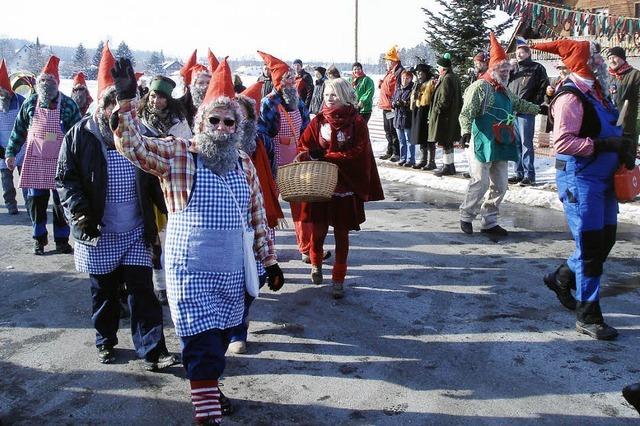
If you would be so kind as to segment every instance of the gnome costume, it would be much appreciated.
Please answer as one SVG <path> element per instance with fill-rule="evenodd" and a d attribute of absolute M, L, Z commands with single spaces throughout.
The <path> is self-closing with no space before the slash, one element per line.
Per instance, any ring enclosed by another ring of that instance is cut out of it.
<path fill-rule="evenodd" d="M 5 155 L 7 159 L 16 157 L 21 150 L 25 150 L 25 155 L 20 176 L 20 187 L 28 189 L 27 206 L 33 226 L 34 254 L 42 255 L 48 242 L 47 223 L 47 210 L 50 194 L 53 198 L 54 237 L 56 244 L 56 252 L 71 253 L 72 249 L 68 242 L 70 229 L 66 222 L 58 194 L 55 190 L 55 177 L 58 155 L 64 134 L 82 117 L 76 103 L 58 90 L 59 80 L 58 68 L 59 58 L 51 56 L 38 78 L 35 92 L 22 106 L 15 123 Z"/>
<path fill-rule="evenodd" d="M 78 106 L 80 110 L 80 114 L 83 116 L 86 114 L 93 100 L 89 92 L 86 82 L 86 77 L 83 72 L 79 72 L 73 75 L 73 84 L 71 98 L 75 101 Z"/>

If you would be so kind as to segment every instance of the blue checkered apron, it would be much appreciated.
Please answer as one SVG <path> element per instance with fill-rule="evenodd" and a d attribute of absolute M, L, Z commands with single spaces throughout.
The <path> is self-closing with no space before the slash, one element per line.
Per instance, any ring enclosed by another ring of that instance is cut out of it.
<path fill-rule="evenodd" d="M 194 335 L 210 329 L 225 329 L 239 325 L 242 321 L 244 306 L 244 275 L 242 241 L 242 230 L 248 223 L 250 190 L 244 173 L 239 165 L 222 178 L 203 166 L 201 159 L 197 157 L 196 178 L 187 207 L 182 211 L 169 214 L 165 247 L 165 260 L 167 292 L 171 313 L 177 335 L 181 337 Z M 234 194 L 240 209 L 247 214 L 241 216 L 230 190 Z"/>
<path fill-rule="evenodd" d="M 20 108 L 18 107 L 5 112 L 0 112 L 0 144 L 3 148 L 7 147 L 12 130 L 17 116 Z M 24 152 L 27 150 L 22 148 L 16 157 L 16 164 L 20 167 L 24 158 Z M 0 169 L 6 169 L 7 167 L 4 159 L 0 159 Z M 13 107 L 13 99 L 11 104 Z"/>
<path fill-rule="evenodd" d="M 96 246 L 87 245 L 76 241 L 74 250 L 75 266 L 78 271 L 93 274 L 105 274 L 113 271 L 120 265 L 132 265 L 152 267 L 152 263 L 150 249 L 146 247 L 144 240 L 144 226 L 141 224 L 128 231 L 117 233 L 104 232 L 98 241 Z M 136 171 L 133 165 L 115 150 L 107 150 L 107 156 L 108 174 L 107 203 L 128 203 L 137 199 L 135 176 Z"/>

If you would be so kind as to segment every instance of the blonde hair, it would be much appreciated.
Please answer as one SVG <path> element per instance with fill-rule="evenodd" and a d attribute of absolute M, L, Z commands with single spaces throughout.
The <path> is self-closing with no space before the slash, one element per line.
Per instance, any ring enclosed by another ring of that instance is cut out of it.
<path fill-rule="evenodd" d="M 325 81 L 325 92 L 328 87 L 332 88 L 337 97 L 341 103 L 350 105 L 356 107 L 357 103 L 356 96 L 353 88 L 351 84 L 342 78 L 336 78 L 334 79 L 330 79 Z"/>

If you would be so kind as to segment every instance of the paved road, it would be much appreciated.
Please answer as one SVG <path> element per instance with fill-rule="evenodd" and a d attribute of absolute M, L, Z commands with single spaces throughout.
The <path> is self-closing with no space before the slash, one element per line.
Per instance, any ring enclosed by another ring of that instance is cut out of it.
<path fill-rule="evenodd" d="M 297 259 L 292 231 L 278 234 L 281 261 L 289 282 L 279 294 L 266 291 L 253 308 L 248 354 L 229 357 L 222 390 L 234 400 L 238 410 L 226 424 L 279 425 L 351 424 L 355 425 L 464 424 L 639 424 L 636 412 L 623 402 L 620 391 L 624 384 L 640 380 L 640 336 L 638 227 L 625 226 L 606 266 L 603 310 L 622 335 L 616 342 L 598 342 L 575 334 L 572 315 L 560 307 L 551 293 L 542 285 L 541 277 L 573 249 L 561 215 L 556 211 L 505 206 L 503 222 L 513 232 L 509 238 L 498 243 L 478 234 L 469 237 L 459 232 L 456 213 L 458 197 L 398 184 L 385 184 L 388 200 L 368 205 L 368 220 L 361 232 L 352 235 L 346 299 L 336 302 L 331 299 L 329 286 L 311 286 L 308 267 Z M 133 352 L 126 321 L 122 322 L 118 364 L 105 366 L 96 361 L 91 323 L 88 282 L 85 276 L 74 272 L 72 258 L 67 255 L 32 256 L 27 215 L 11 217 L 0 211 L 0 417 L 2 424 L 157 424 L 189 424 L 192 413 L 187 384 L 180 366 L 161 374 L 144 373 Z M 172 351 L 180 351 L 166 311 L 168 345 Z"/>

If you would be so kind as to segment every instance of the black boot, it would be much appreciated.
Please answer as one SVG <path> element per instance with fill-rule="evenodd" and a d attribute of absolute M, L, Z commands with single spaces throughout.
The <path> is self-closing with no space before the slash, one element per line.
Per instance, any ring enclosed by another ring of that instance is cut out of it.
<path fill-rule="evenodd" d="M 589 302 L 578 301 L 576 307 L 576 330 L 580 333 L 585 334 L 593 338 L 600 340 L 614 340 L 618 335 L 617 330 L 605 323 L 600 309 L 599 301 Z"/>
<path fill-rule="evenodd" d="M 624 397 L 638 412 L 640 415 L 640 383 L 636 383 L 625 387 L 622 392 Z"/>
<path fill-rule="evenodd" d="M 421 157 L 421 161 L 413 166 L 413 169 L 421 169 L 427 165 L 429 160 L 428 159 L 428 150 L 426 144 L 420 144 L 419 146 Z"/>
<path fill-rule="evenodd" d="M 427 145 L 428 160 L 427 164 L 423 167 L 423 170 L 435 170 L 436 168 L 435 158 L 436 150 L 436 144 L 432 142 L 428 142 Z"/>
<path fill-rule="evenodd" d="M 456 174 L 455 165 L 453 164 L 446 164 L 441 168 L 439 169 L 434 172 L 434 175 L 439 177 L 451 175 L 455 175 Z"/>
<path fill-rule="evenodd" d="M 571 288 L 575 288 L 575 275 L 566 264 L 562 264 L 552 273 L 545 275 L 543 279 L 547 287 L 556 293 L 557 298 L 564 307 L 570 310 L 576 310 L 576 301 L 571 292 Z"/>

